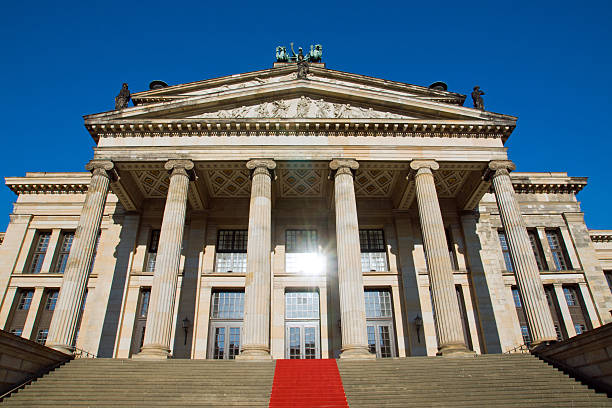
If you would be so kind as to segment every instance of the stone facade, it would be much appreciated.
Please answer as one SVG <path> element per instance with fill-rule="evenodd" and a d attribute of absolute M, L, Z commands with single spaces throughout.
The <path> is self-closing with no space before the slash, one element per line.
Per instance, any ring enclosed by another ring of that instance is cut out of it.
<path fill-rule="evenodd" d="M 85 173 L 28 173 L 5 181 L 18 196 L 0 250 L 1 327 L 60 350 L 84 349 L 106 358 L 234 358 L 257 359 L 298 357 L 353 358 L 507 352 L 527 342 L 534 344 L 572 336 L 611 321 L 612 297 L 605 272 L 612 270 L 610 231 L 588 232 L 576 195 L 586 184 L 586 179 L 561 173 L 514 173 L 504 145 L 517 124 L 515 117 L 463 107 L 464 95 L 311 66 L 308 79 L 297 79 L 293 64 L 265 70 L 157 89 L 133 94 L 134 107 L 86 116 L 85 125 L 97 145 Z"/>

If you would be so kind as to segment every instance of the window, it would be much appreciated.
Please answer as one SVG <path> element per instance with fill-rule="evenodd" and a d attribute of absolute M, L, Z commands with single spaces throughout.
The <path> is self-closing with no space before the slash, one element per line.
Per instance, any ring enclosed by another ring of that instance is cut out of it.
<path fill-rule="evenodd" d="M 539 270 L 542 271 L 546 270 L 543 254 L 537 233 L 537 231 L 532 230 L 528 230 L 528 234 L 533 252 L 536 260 L 537 265 Z"/>
<path fill-rule="evenodd" d="M 23 328 L 19 327 L 20 328 L 14 328 L 10 330 L 10 333 L 13 334 L 17 336 L 21 336 L 22 334 Z"/>
<path fill-rule="evenodd" d="M 366 289 L 364 293 L 366 312 L 366 320 L 368 343 L 369 349 L 371 353 L 375 353 L 378 358 L 389 358 L 395 356 L 393 333 L 393 316 L 390 290 L 384 289 Z"/>
<path fill-rule="evenodd" d="M 160 230 L 156 229 L 155 230 L 151 230 L 148 247 L 145 266 L 145 272 L 154 272 L 155 269 L 156 259 L 158 249 L 160 234 Z"/>
<path fill-rule="evenodd" d="M 388 271 L 384 234 L 382 229 L 359 230 L 361 254 L 361 258 L 362 272 L 379 271 Z"/>
<path fill-rule="evenodd" d="M 141 291 L 139 317 L 143 318 L 147 317 L 151 291 L 150 288 L 143 288 Z"/>
<path fill-rule="evenodd" d="M 98 250 L 99 242 L 100 242 L 101 232 L 97 235 L 95 246 L 94 245 L 94 250 L 91 261 L 89 269 L 89 273 L 91 274 L 94 265 Z"/>
<path fill-rule="evenodd" d="M 285 293 L 285 358 L 292 359 L 311 359 L 320 358 L 319 291 L 315 288 L 306 288 L 304 289 L 288 289 Z"/>
<path fill-rule="evenodd" d="M 587 330 L 584 324 L 574 324 L 574 327 L 577 335 L 581 334 L 587 331 Z"/>
<path fill-rule="evenodd" d="M 579 285 L 563 285 L 563 290 L 570 314 L 571 319 L 576 329 L 576 334 L 580 334 L 593 328 L 587 311 L 584 303 L 584 299 L 579 289 Z"/>
<path fill-rule="evenodd" d="M 319 294 L 315 291 L 287 291 L 285 297 L 286 319 L 319 319 Z"/>
<path fill-rule="evenodd" d="M 31 256 L 30 267 L 29 265 L 28 272 L 31 273 L 40 273 L 48 247 L 49 241 L 51 236 L 51 232 L 38 232 L 36 237 L 36 241 Z"/>
<path fill-rule="evenodd" d="M 212 294 L 211 304 L 209 346 L 209 358 L 216 359 L 234 359 L 240 353 L 241 347 L 241 343 L 242 321 L 244 313 L 244 291 L 217 291 Z"/>
<path fill-rule="evenodd" d="M 136 314 L 134 322 L 134 326 L 130 351 L 131 355 L 140 351 L 143 345 L 146 328 L 146 323 L 151 292 L 151 288 L 147 287 L 141 287 L 140 290 Z"/>
<path fill-rule="evenodd" d="M 69 232 L 63 232 L 61 238 L 61 242 L 59 248 L 54 270 L 55 273 L 64 273 L 67 262 L 75 234 L 75 233 L 71 231 Z"/>
<path fill-rule="evenodd" d="M 568 287 L 564 287 L 563 290 L 568 307 L 569 306 L 577 306 L 578 304 L 576 294 L 574 288 Z"/>
<path fill-rule="evenodd" d="M 34 292 L 33 290 L 25 290 L 21 292 L 21 294 L 17 309 L 20 310 L 29 310 Z"/>
<path fill-rule="evenodd" d="M 514 288 L 513 287 L 512 291 L 514 302 L 516 308 L 522 308 L 522 305 L 519 292 L 518 289 Z"/>
<path fill-rule="evenodd" d="M 507 241 L 506 235 L 504 231 L 498 231 L 499 238 L 505 264 L 506 270 L 510 272 L 513 272 L 513 267 L 508 246 Z"/>
<path fill-rule="evenodd" d="M 521 332 L 523 341 L 525 345 L 529 347 L 531 344 L 531 339 L 528 327 L 525 325 L 521 325 Z"/>
<path fill-rule="evenodd" d="M 49 290 L 47 300 L 45 304 L 45 310 L 52 311 L 54 311 L 57 301 L 59 293 L 59 291 L 57 290 Z"/>
<path fill-rule="evenodd" d="M 604 271 L 604 274 L 607 280 L 609 287 L 612 293 L 612 271 Z"/>
<path fill-rule="evenodd" d="M 447 246 L 449 253 L 449 254 L 452 270 L 459 270 L 458 263 L 454 249 L 453 239 L 452 238 L 452 234 L 449 228 L 445 228 L 445 234 L 447 242 Z"/>
<path fill-rule="evenodd" d="M 553 261 L 554 261 L 556 270 L 560 271 L 569 269 L 569 263 L 567 258 L 566 253 L 561 236 L 559 230 L 546 230 L 547 239 L 553 256 Z"/>
<path fill-rule="evenodd" d="M 47 339 L 48 333 L 48 329 L 39 329 L 37 333 L 36 339 L 35 341 L 40 344 L 43 345 L 45 344 Z"/>
<path fill-rule="evenodd" d="M 306 273 L 319 273 L 323 267 L 321 259 L 317 256 L 318 250 L 317 230 L 286 230 L 286 254 L 285 258 L 286 264 L 285 271 L 291 273 L 303 272 Z"/>
<path fill-rule="evenodd" d="M 247 252 L 248 230 L 219 230 L 217 239 L 215 272 L 225 272 L 246 273 L 247 263 Z"/>

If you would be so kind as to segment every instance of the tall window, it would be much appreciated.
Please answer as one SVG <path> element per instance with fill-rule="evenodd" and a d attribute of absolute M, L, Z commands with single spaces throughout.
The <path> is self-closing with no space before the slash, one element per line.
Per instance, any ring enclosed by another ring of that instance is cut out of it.
<path fill-rule="evenodd" d="M 30 264 L 28 270 L 29 273 L 40 273 L 44 260 L 47 251 L 51 233 L 47 231 L 39 231 L 36 236 L 35 240 L 35 245 L 32 252 L 31 257 Z"/>
<path fill-rule="evenodd" d="M 156 229 L 155 230 L 151 230 L 148 247 L 145 266 L 145 272 L 154 272 L 155 268 L 157 254 L 159 242 L 160 234 L 160 230 Z"/>
<path fill-rule="evenodd" d="M 212 294 L 210 330 L 209 357 L 213 359 L 234 359 L 240 353 L 241 345 L 241 340 L 242 322 L 244 314 L 244 291 L 217 291 Z"/>
<path fill-rule="evenodd" d="M 379 271 L 388 271 L 384 234 L 383 229 L 365 229 L 359 231 L 360 240 L 362 272 Z"/>
<path fill-rule="evenodd" d="M 445 234 L 447 242 L 447 246 L 449 253 L 450 260 L 452 269 L 454 270 L 458 270 L 459 269 L 456 254 L 454 250 L 454 246 L 452 236 L 451 230 L 449 228 L 445 228 Z"/>
<path fill-rule="evenodd" d="M 519 292 L 517 288 L 513 288 L 512 291 L 514 303 L 516 308 L 522 308 L 522 305 Z"/>
<path fill-rule="evenodd" d="M 322 266 L 318 257 L 318 243 L 316 230 L 286 230 L 286 255 L 285 259 L 286 263 L 286 272 L 293 272 L 312 273 L 319 272 Z"/>
<path fill-rule="evenodd" d="M 506 270 L 510 272 L 513 272 L 513 267 L 508 245 L 506 235 L 504 231 L 498 231 L 498 234 L 502 251 L 503 257 L 505 264 Z"/>
<path fill-rule="evenodd" d="M 150 296 L 151 292 L 151 288 L 147 287 L 141 287 L 139 295 L 137 310 L 134 322 L 134 328 L 132 336 L 132 341 L 130 353 L 133 354 L 140 351 L 144 342 L 144 339 L 146 327 L 146 322 L 148 311 Z"/>
<path fill-rule="evenodd" d="M 565 298 L 570 314 L 572 321 L 576 330 L 576 334 L 581 334 L 586 331 L 592 329 L 592 325 L 588 317 L 588 313 L 584 304 L 584 300 L 578 288 L 578 285 L 563 285 L 563 290 Z"/>
<path fill-rule="evenodd" d="M 528 230 L 528 234 L 533 252 L 535 256 L 539 271 L 543 271 L 546 270 L 543 254 L 537 233 L 537 231 L 532 230 Z"/>
<path fill-rule="evenodd" d="M 64 273 L 67 262 L 71 248 L 75 233 L 72 231 L 62 232 L 61 238 L 61 242 L 58 251 L 58 253 L 54 269 L 54 273 Z"/>
<path fill-rule="evenodd" d="M 612 271 L 604 271 L 605 276 L 607 280 L 609 287 L 612 293 Z"/>
<path fill-rule="evenodd" d="M 50 311 L 54 311 L 57 301 L 59 293 L 59 290 L 48 290 L 47 300 L 45 304 L 45 310 Z"/>
<path fill-rule="evenodd" d="M 33 290 L 24 290 L 22 291 L 21 292 L 19 302 L 17 308 L 19 310 L 29 310 L 33 296 L 34 292 Z"/>
<path fill-rule="evenodd" d="M 567 257 L 566 252 L 559 230 L 555 229 L 546 230 L 547 239 L 551 250 L 556 269 L 560 271 L 563 270 L 568 270 L 570 264 Z"/>
<path fill-rule="evenodd" d="M 35 341 L 40 344 L 43 345 L 45 344 L 47 339 L 48 333 L 48 328 L 43 328 L 45 329 L 39 329 L 37 333 L 36 339 Z"/>
<path fill-rule="evenodd" d="M 216 262 L 215 272 L 225 272 L 246 273 L 247 246 L 248 230 L 218 230 Z"/>
<path fill-rule="evenodd" d="M 90 274 L 93 270 L 93 267 L 96 259 L 99 245 L 101 235 L 101 231 L 97 236 L 95 246 L 94 245 L 94 250 L 89 268 L 89 272 Z"/>
<path fill-rule="evenodd" d="M 393 333 L 393 315 L 391 294 L 389 290 L 383 289 L 366 289 L 364 293 L 365 299 L 367 335 L 370 352 L 376 354 L 378 358 L 386 358 L 395 356 Z"/>

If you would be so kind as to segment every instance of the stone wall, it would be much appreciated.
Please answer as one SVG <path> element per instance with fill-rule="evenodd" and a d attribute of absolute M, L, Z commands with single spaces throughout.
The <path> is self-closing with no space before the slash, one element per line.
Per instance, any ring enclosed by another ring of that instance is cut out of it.
<path fill-rule="evenodd" d="M 9 333 L 0 329 L 0 396 L 15 386 L 32 377 L 38 377 L 57 365 L 72 359 L 72 356 L 62 353 L 41 345 L 37 343 Z"/>
<path fill-rule="evenodd" d="M 610 394 L 612 393 L 612 322 L 603 326 L 567 340 L 548 346 L 544 346 L 534 350 L 534 354 L 546 361 L 566 371 L 589 384 L 594 386 Z"/>

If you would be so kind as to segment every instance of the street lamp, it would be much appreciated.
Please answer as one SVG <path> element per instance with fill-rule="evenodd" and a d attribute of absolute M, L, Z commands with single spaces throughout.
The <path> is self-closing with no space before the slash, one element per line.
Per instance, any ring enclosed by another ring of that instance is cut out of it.
<path fill-rule="evenodd" d="M 186 345 L 188 331 L 191 323 L 189 319 L 186 316 L 182 321 L 182 326 L 184 330 L 185 334 L 184 341 L 184 345 Z"/>

